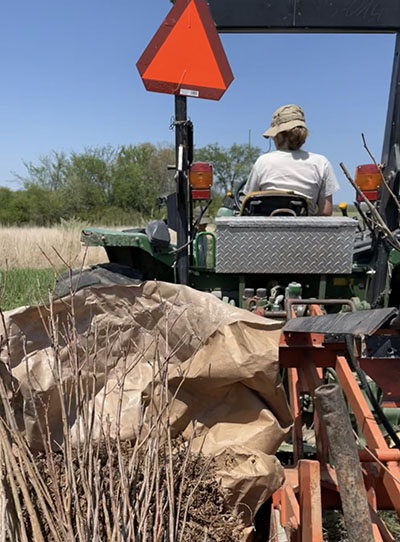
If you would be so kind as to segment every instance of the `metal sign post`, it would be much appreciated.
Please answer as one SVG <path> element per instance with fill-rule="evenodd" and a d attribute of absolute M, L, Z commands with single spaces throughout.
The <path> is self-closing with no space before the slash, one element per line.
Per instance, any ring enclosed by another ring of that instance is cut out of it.
<path fill-rule="evenodd" d="M 176 218 L 177 230 L 177 243 L 178 249 L 176 262 L 177 270 L 177 279 L 180 284 L 188 284 L 188 165 L 188 146 L 187 113 L 187 98 L 183 96 L 175 96 L 175 133 L 176 155 L 176 182 L 177 204 L 177 214 Z"/>
<path fill-rule="evenodd" d="M 213 20 L 205 0 L 177 0 L 137 63 L 137 67 L 147 90 L 175 94 L 176 185 L 176 207 L 174 218 L 177 234 L 177 281 L 182 284 L 188 284 L 189 258 L 188 254 L 189 236 L 188 215 L 189 209 L 188 170 L 193 157 L 193 138 L 192 123 L 187 120 L 187 97 L 219 100 L 233 80 L 233 75 Z"/>

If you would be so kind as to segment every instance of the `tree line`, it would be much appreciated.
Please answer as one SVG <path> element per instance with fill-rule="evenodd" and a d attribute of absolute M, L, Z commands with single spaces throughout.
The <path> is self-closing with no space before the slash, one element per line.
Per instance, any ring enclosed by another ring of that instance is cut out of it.
<path fill-rule="evenodd" d="M 134 145 L 125 145 L 115 148 L 111 146 L 88 148 L 81 152 L 66 153 L 53 151 L 48 155 L 40 157 L 36 163 L 24 162 L 26 174 L 18 177 L 23 184 L 23 189 L 15 190 L 0 186 L 0 225 L 34 225 L 45 226 L 55 224 L 62 220 L 79 219 L 87 222 L 108 225 L 134 223 L 161 215 L 156 203 L 158 198 L 175 190 L 174 171 L 169 167 L 175 163 L 175 149 L 170 145 L 157 146 L 149 143 Z M 227 149 L 215 143 L 195 149 L 195 161 L 211 161 L 214 172 L 214 188 L 216 199 L 228 191 L 233 191 L 235 184 L 247 178 L 252 165 L 261 151 L 258 147 L 235 143 Z"/>

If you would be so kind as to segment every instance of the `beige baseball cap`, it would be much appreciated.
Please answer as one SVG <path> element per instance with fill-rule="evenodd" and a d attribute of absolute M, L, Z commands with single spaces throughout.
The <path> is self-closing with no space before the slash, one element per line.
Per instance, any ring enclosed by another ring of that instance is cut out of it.
<path fill-rule="evenodd" d="M 263 133 L 264 137 L 275 137 L 279 133 L 283 131 L 287 131 L 299 126 L 306 127 L 304 111 L 300 106 L 293 104 L 288 104 L 280 107 L 274 112 L 271 123 L 271 127 Z"/>

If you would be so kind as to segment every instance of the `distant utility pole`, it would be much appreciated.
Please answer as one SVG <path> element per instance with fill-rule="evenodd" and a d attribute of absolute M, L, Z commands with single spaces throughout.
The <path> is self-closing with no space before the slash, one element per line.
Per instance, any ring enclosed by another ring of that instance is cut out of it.
<path fill-rule="evenodd" d="M 248 134 L 248 145 L 250 149 L 251 146 L 251 129 L 249 129 Z"/>

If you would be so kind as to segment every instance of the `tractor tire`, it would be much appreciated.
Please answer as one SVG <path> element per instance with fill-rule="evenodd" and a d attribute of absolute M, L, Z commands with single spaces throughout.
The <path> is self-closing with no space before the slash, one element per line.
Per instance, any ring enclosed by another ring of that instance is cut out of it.
<path fill-rule="evenodd" d="M 54 293 L 57 297 L 63 297 L 69 295 L 71 291 L 76 292 L 84 288 L 96 285 L 115 285 L 113 284 L 125 285 L 140 284 L 142 280 L 139 272 L 130 267 L 114 263 L 105 263 L 91 266 L 87 268 L 72 270 L 72 273 L 66 272 L 58 279 L 55 286 Z"/>

